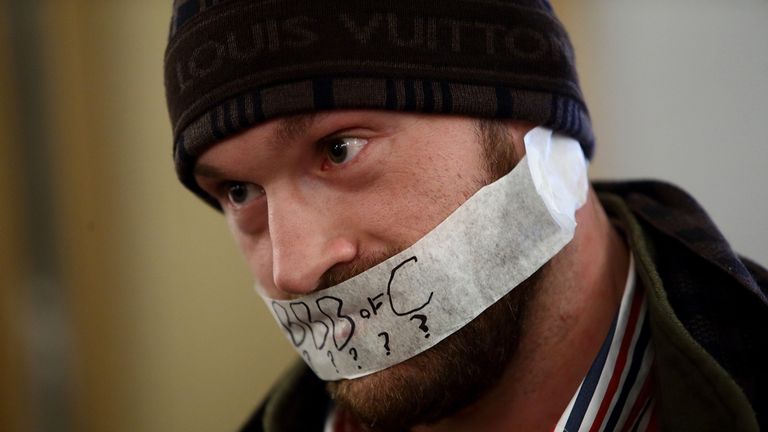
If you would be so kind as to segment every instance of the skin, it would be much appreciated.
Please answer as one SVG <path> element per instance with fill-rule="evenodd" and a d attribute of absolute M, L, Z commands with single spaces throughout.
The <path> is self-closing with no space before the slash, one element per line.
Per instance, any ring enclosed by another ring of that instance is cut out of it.
<path fill-rule="evenodd" d="M 197 182 L 222 204 L 229 225 L 249 267 L 269 297 L 291 299 L 319 290 L 339 281 L 328 275 L 357 273 L 420 239 L 489 180 L 474 119 L 451 116 L 423 115 L 369 111 L 337 111 L 269 121 L 212 147 L 199 158 L 196 173 Z M 573 241 L 552 259 L 532 288 L 536 293 L 527 304 L 518 348 L 494 386 L 469 405 L 436 422 L 414 428 L 418 432 L 475 430 L 494 431 L 552 430 L 600 348 L 618 306 L 628 271 L 627 246 L 606 216 L 591 188 L 587 203 L 576 214 L 578 225 Z M 333 163 L 327 150 L 342 137 L 366 140 L 350 141 L 358 152 L 340 165 Z M 509 121 L 506 126 L 517 155 L 525 154 L 522 137 L 532 126 Z M 236 198 L 245 197 L 242 203 L 232 203 L 232 191 Z"/>

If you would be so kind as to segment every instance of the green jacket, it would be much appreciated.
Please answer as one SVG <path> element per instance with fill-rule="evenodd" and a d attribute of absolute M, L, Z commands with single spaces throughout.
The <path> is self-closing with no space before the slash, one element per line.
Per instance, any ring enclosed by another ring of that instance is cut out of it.
<path fill-rule="evenodd" d="M 638 275 L 647 291 L 657 377 L 657 397 L 660 403 L 663 429 L 673 431 L 757 431 L 768 427 L 768 271 L 735 254 L 704 211 L 693 198 L 672 185 L 656 182 L 594 183 L 603 205 L 615 224 L 623 229 L 636 260 Z M 321 432 L 331 402 L 324 389 L 324 384 L 300 361 L 278 383 L 243 428 L 244 431 L 287 432 Z"/>

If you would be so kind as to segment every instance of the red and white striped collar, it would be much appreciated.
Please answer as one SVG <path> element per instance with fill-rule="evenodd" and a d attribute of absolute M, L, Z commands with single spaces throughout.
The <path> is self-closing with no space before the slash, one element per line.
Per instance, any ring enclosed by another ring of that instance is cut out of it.
<path fill-rule="evenodd" d="M 653 347 L 650 337 L 650 332 L 645 294 L 642 287 L 637 287 L 634 260 L 630 254 L 629 272 L 619 311 L 603 344 L 591 367 L 553 430 L 570 432 L 585 431 L 654 431 L 659 429 L 654 396 Z"/>

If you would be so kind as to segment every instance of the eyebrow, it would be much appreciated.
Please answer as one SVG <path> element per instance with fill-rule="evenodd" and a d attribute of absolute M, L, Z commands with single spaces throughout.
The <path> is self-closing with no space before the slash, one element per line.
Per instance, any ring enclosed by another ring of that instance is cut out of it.
<path fill-rule="evenodd" d="M 275 138 L 274 145 L 281 147 L 287 145 L 294 141 L 309 129 L 310 129 L 320 114 L 315 112 L 316 113 L 307 113 L 285 118 L 280 120 L 274 134 Z"/>
<path fill-rule="evenodd" d="M 226 175 L 217 167 L 198 162 L 195 166 L 193 171 L 193 175 L 205 177 L 215 179 L 219 179 L 226 178 Z"/>

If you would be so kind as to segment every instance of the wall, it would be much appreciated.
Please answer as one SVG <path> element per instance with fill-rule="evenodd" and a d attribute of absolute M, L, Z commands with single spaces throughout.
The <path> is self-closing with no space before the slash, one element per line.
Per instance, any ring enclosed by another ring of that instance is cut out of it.
<path fill-rule="evenodd" d="M 553 2 L 571 34 L 576 49 L 578 66 L 585 94 L 593 117 L 598 143 L 592 171 L 593 178 L 654 178 L 670 181 L 688 190 L 707 210 L 736 250 L 762 263 L 768 263 L 768 188 L 768 137 L 765 127 L 768 116 L 768 12 L 768 2 L 763 0 L 705 1 L 680 0 L 670 1 L 652 0 L 641 2 L 593 0 Z"/>
<path fill-rule="evenodd" d="M 0 171 L 1 175 L 18 179 L 10 193 L 48 202 L 46 212 L 34 216 L 50 225 L 51 236 L 33 247 L 51 250 L 57 261 L 46 290 L 35 289 L 35 272 L 22 270 L 15 280 L 4 270 L 2 296 L 3 308 L 14 309 L 11 302 L 34 305 L 39 302 L 22 292 L 43 292 L 47 307 L 33 307 L 29 315 L 15 310 L 0 325 L 1 361 L 4 394 L 0 409 L 18 414 L 0 419 L 0 429 L 7 431 L 45 430 L 58 431 L 191 431 L 234 430 L 245 420 L 279 372 L 294 358 L 260 299 L 252 291 L 252 282 L 220 215 L 181 188 L 172 169 L 170 128 L 165 106 L 161 67 L 171 9 L 170 1 L 138 0 L 129 2 L 77 0 L 20 3 L 14 13 L 32 18 L 15 27 L 39 47 L 40 67 L 21 66 L 16 85 L 43 95 L 29 111 L 36 121 L 22 124 L 30 136 L 44 137 L 40 152 L 30 157 L 51 162 L 47 172 Z M 6 239 L 6 222 L 33 220 L 7 201 L 3 189 L 3 251 L 26 245 L 30 238 Z M 24 185 L 30 178 L 50 176 L 45 195 L 30 194 Z M 2 149 L 2 168 L 12 164 L 12 154 L 29 143 L 20 141 Z M 2 131 L 4 145 L 12 131 L 10 119 Z M 13 111 L 6 101 L 0 114 Z M 5 96 L 10 85 L 0 87 Z"/>
<path fill-rule="evenodd" d="M 162 81 L 162 61 L 171 3 L 145 0 L 128 2 L 71 2 L 50 4 L 49 17 L 62 31 L 49 33 L 58 40 L 62 34 L 72 34 L 71 52 L 58 52 L 55 62 L 60 69 L 51 76 L 60 92 L 57 125 L 68 142 L 59 155 L 64 178 L 72 184 L 62 184 L 60 194 L 66 215 L 62 246 L 80 249 L 83 253 L 68 254 L 68 285 L 73 291 L 73 313 L 79 354 L 76 430 L 177 431 L 233 430 L 244 420 L 291 356 L 260 299 L 251 292 L 251 281 L 220 216 L 203 205 L 179 185 L 172 170 L 170 129 L 166 114 Z M 55 39 L 49 45 L 59 48 Z"/>
<path fill-rule="evenodd" d="M 25 375 L 23 332 L 20 309 L 23 304 L 21 286 L 26 264 L 24 247 L 24 243 L 18 229 L 23 221 L 23 215 L 16 210 L 18 198 L 19 174 L 17 169 L 19 158 L 18 145 L 17 114 L 11 105 L 0 103 L 0 384 L 0 430 L 18 431 L 29 430 L 28 417 L 29 395 L 27 391 L 28 385 Z M 10 65 L 12 55 L 9 30 L 9 11 L 0 4 L 0 101 L 12 100 L 16 97 L 13 85 L 13 76 Z"/>

